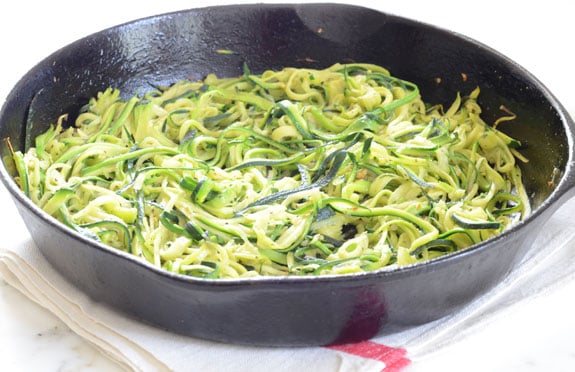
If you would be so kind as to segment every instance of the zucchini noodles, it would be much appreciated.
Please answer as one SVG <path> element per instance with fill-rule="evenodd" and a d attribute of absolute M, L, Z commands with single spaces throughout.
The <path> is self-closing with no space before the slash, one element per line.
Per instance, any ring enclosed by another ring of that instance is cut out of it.
<path fill-rule="evenodd" d="M 495 236 L 531 213 L 518 162 L 527 160 L 517 150 L 521 143 L 487 124 L 480 118 L 479 87 L 466 96 L 457 94 L 449 108 L 423 103 L 417 85 L 394 77 L 383 67 L 369 64 L 337 64 L 323 70 L 290 68 L 253 75 L 245 65 L 243 76 L 222 79 L 212 74 L 201 81 L 182 81 L 123 100 L 119 90 L 111 88 L 97 94 L 80 112 L 73 126 L 67 127 L 63 116 L 35 140 L 35 146 L 25 152 L 13 151 L 17 183 L 32 201 L 73 230 L 105 244 L 130 253 L 166 271 L 202 278 L 236 278 L 262 276 L 343 274 L 392 268 L 413 264 L 448 254 Z"/>

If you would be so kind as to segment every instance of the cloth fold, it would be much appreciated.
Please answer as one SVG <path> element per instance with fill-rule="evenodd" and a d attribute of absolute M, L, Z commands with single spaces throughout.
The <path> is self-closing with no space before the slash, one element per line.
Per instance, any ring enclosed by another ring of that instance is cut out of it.
<path fill-rule="evenodd" d="M 232 363 L 235 371 L 300 370 L 302 366 L 314 371 L 400 371 L 410 364 L 424 363 L 425 359 L 434 353 L 448 348 L 450 344 L 471 335 L 483 325 L 513 311 L 518 306 L 535 297 L 575 279 L 575 225 L 569 222 L 575 207 L 575 199 L 564 204 L 544 227 L 534 243 L 536 249 L 507 277 L 495 288 L 457 312 L 440 320 L 393 334 L 378 337 L 362 343 L 332 347 L 286 348 L 264 348 L 222 344 L 174 334 L 137 321 L 103 304 L 95 302 L 67 281 L 49 265 L 33 242 L 22 220 L 14 217 L 18 212 L 3 187 L 0 191 L 0 203 L 5 209 L 0 218 L 0 226 L 7 226 L 0 252 L 0 277 L 37 303 L 53 313 L 79 335 L 87 340 L 120 365 L 130 370 L 143 371 L 228 370 Z"/>

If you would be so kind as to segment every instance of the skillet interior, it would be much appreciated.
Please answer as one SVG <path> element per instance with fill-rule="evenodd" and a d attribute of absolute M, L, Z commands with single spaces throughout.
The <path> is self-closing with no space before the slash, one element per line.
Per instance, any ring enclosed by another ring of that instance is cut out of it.
<path fill-rule="evenodd" d="M 178 332 L 228 342 L 273 345 L 306 345 L 345 342 L 368 338 L 397 326 L 411 325 L 436 319 L 452 311 L 493 286 L 529 249 L 526 243 L 555 208 L 549 206 L 554 199 L 561 176 L 568 172 L 572 145 L 571 122 L 562 107 L 538 81 L 516 64 L 484 46 L 448 31 L 368 9 L 341 5 L 259 5 L 252 6 L 226 6 L 185 11 L 148 18 L 97 33 L 62 49 L 41 62 L 20 81 L 9 96 L 0 117 L 0 138 L 9 138 L 14 148 L 23 149 L 27 141 L 41 133 L 62 113 L 74 114 L 92 96 L 112 85 L 129 94 L 188 78 L 199 79 L 212 72 L 222 76 L 241 75 L 244 61 L 254 73 L 288 66 L 322 68 L 337 62 L 349 61 L 375 63 L 388 68 L 394 75 L 418 84 L 426 102 L 450 105 L 457 92 L 468 93 L 477 86 L 481 87 L 480 103 L 484 110 L 483 118 L 489 123 L 504 114 L 501 104 L 518 115 L 516 122 L 502 124 L 500 128 L 526 145 L 522 152 L 531 161 L 523 167 L 525 183 L 536 213 L 528 221 L 498 238 L 469 250 L 431 263 L 389 272 L 355 275 L 345 278 L 282 278 L 241 282 L 196 280 L 174 276 L 136 263 L 134 259 L 101 246 L 67 230 L 33 206 L 18 192 L 3 168 L 2 175 L 38 245 L 49 261 L 67 277 L 98 300 L 104 301 L 147 321 Z M 234 54 L 217 53 L 220 49 L 232 50 Z M 2 141 L 2 154 L 7 155 L 7 145 Z"/>

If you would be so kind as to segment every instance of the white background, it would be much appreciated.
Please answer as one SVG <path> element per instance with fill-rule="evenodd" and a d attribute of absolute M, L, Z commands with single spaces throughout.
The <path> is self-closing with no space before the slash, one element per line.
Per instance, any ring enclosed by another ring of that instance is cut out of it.
<path fill-rule="evenodd" d="M 353 3 L 437 25 L 469 36 L 500 51 L 526 68 L 547 86 L 571 113 L 575 115 L 575 62 L 574 51 L 575 21 L 571 1 L 441 1 L 386 1 L 357 1 Z M 570 283 L 559 290 L 536 299 L 523 309 L 516 310 L 505 320 L 490 324 L 481 332 L 471 336 L 421 364 L 413 365 L 413 370 L 470 371 L 506 371 L 510 370 L 555 371 L 575 371 L 575 347 L 571 337 L 575 329 L 575 307 L 570 299 L 575 293 L 575 283 Z M 219 4 L 214 1 L 120 1 L 40 1 L 19 0 L 0 3 L 0 100 L 2 101 L 19 78 L 36 63 L 57 49 L 79 38 L 104 28 L 145 16 L 188 8 Z M 0 281 L 0 370 L 14 371 L 35 370 L 110 370 L 113 365 L 74 335 L 55 318 Z M 3 226 L 3 234 L 10 228 Z"/>

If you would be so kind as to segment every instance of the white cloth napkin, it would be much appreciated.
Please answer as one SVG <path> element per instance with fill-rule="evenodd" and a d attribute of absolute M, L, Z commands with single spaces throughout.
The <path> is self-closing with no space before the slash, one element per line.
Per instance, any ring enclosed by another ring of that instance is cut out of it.
<path fill-rule="evenodd" d="M 434 352 L 445 349 L 452 343 L 471 334 L 487 322 L 497 318 L 538 295 L 575 279 L 575 225 L 569 221 L 575 207 L 575 198 L 563 205 L 544 227 L 534 244 L 539 248 L 498 286 L 460 311 L 438 321 L 392 335 L 388 335 L 358 344 L 332 348 L 320 347 L 298 348 L 263 348 L 221 344 L 173 334 L 136 321 L 100 303 L 96 303 L 64 279 L 48 264 L 31 239 L 22 220 L 16 217 L 16 209 L 3 186 L 0 190 L 0 204 L 3 208 L 0 221 L 3 230 L 0 252 L 0 276 L 31 299 L 55 314 L 75 332 L 89 341 L 111 358 L 126 368 L 139 371 L 187 370 L 220 371 L 229 370 L 232 364 L 234 371 L 293 371 L 305 366 L 306 370 L 323 371 L 400 371 L 412 361 L 421 361 Z"/>

